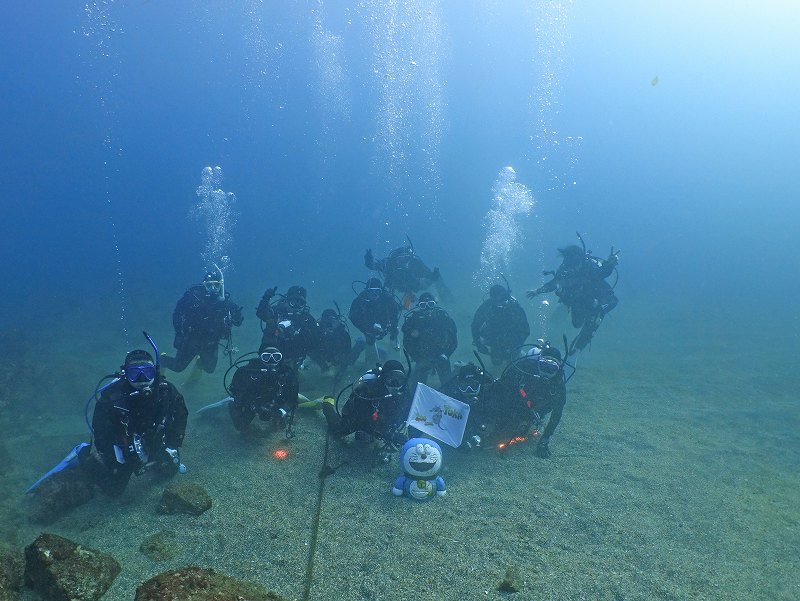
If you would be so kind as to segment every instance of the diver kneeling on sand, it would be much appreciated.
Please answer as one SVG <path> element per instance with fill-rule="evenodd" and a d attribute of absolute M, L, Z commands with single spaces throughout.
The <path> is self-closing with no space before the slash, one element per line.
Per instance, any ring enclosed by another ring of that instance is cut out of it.
<path fill-rule="evenodd" d="M 184 438 L 188 414 L 183 396 L 160 372 L 160 365 L 147 350 L 128 351 L 120 372 L 105 377 L 85 405 L 85 418 L 93 436 L 92 443 L 80 443 L 61 462 L 32 485 L 26 492 L 38 491 L 47 497 L 47 489 L 54 489 L 57 495 L 59 484 L 68 481 L 73 492 L 77 481 L 82 482 L 85 495 L 76 495 L 85 501 L 92 496 L 91 485 L 97 485 L 105 492 L 113 496 L 121 495 L 133 473 L 139 475 L 152 467 L 167 475 L 186 470 L 180 460 L 179 451 Z M 88 410 L 92 398 L 97 401 L 90 424 L 88 418 Z M 153 349 L 155 357 L 159 357 L 158 349 L 150 336 L 144 332 Z M 106 379 L 112 379 L 109 383 L 102 385 Z"/>
<path fill-rule="evenodd" d="M 405 436 L 399 431 L 409 409 L 408 386 L 408 376 L 401 363 L 395 360 L 388 360 L 382 365 L 370 370 L 361 376 L 358 381 L 342 390 L 335 401 L 332 397 L 326 397 L 323 406 L 323 411 L 331 434 L 340 438 L 353 434 L 358 442 L 380 442 L 379 455 L 383 461 L 388 460 L 388 454 L 394 446 L 405 442 Z M 340 411 L 338 407 L 338 400 L 348 388 L 353 389 Z"/>
<path fill-rule="evenodd" d="M 565 366 L 573 368 L 562 359 L 561 351 L 540 339 L 527 354 L 511 362 L 497 381 L 493 383 L 482 400 L 486 431 L 494 444 L 501 450 L 529 438 L 538 439 L 536 453 L 539 458 L 549 458 L 551 454 L 549 447 L 550 440 L 561 419 L 566 400 L 566 383 L 569 379 L 565 373 Z M 549 419 L 544 427 L 544 420 L 549 414 Z"/>
<path fill-rule="evenodd" d="M 230 396 L 229 412 L 234 425 L 239 432 L 246 432 L 257 414 L 261 421 L 268 422 L 278 429 L 285 429 L 287 439 L 293 436 L 293 418 L 298 405 L 299 383 L 297 369 L 284 359 L 284 355 L 278 348 L 269 346 L 265 348 L 254 357 L 249 354 L 238 360 L 226 373 L 226 380 L 230 370 L 235 369 L 230 386 L 226 388 Z"/>

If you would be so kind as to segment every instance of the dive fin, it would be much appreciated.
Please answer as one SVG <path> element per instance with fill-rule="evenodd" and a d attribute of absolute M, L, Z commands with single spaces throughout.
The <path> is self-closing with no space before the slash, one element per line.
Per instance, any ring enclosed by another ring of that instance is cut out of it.
<path fill-rule="evenodd" d="M 298 394 L 298 408 L 305 409 L 321 409 L 328 395 L 313 400 L 309 400 L 305 395 Z"/>
<path fill-rule="evenodd" d="M 79 454 L 82 449 L 89 446 L 89 443 L 83 442 L 76 446 L 54 467 L 41 477 L 26 490 L 26 494 L 31 492 L 39 486 L 43 482 L 57 473 L 77 466 L 79 462 Z"/>
<path fill-rule="evenodd" d="M 181 386 L 186 386 L 197 382 L 200 378 L 202 374 L 202 369 L 200 365 L 199 357 L 193 361 L 193 365 L 191 371 Z"/>
<path fill-rule="evenodd" d="M 443 304 L 448 305 L 454 303 L 454 296 L 447 285 L 444 282 L 441 277 L 434 282 L 434 286 L 438 294 L 440 300 Z"/>
<path fill-rule="evenodd" d="M 233 396 L 228 396 L 218 401 L 205 406 L 196 411 L 196 414 L 200 414 L 208 412 L 215 409 L 221 408 L 226 406 L 233 401 Z"/>
<path fill-rule="evenodd" d="M 234 400 L 232 396 L 228 396 L 218 401 L 205 406 L 194 412 L 197 414 L 201 414 L 224 407 Z M 321 406 L 321 399 L 319 399 L 312 401 L 302 394 L 298 394 L 298 407 L 304 408 Z"/>

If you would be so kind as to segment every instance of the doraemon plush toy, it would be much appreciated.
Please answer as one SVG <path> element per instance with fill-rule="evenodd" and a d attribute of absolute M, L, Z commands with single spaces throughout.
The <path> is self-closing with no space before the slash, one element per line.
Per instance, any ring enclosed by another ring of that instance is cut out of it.
<path fill-rule="evenodd" d="M 435 496 L 442 496 L 446 493 L 444 479 L 439 474 L 442 464 L 442 450 L 438 443 L 426 438 L 411 438 L 402 448 L 399 459 L 404 473 L 397 478 L 392 491 L 394 495 L 399 496 L 404 495 L 420 501 L 429 500 Z"/>

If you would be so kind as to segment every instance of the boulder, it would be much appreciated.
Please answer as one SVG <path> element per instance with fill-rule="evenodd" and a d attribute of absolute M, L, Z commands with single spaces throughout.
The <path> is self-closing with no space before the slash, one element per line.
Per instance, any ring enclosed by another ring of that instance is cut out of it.
<path fill-rule="evenodd" d="M 282 597 L 250 583 L 240 581 L 210 569 L 192 566 L 182 568 L 162 573 L 142 583 L 136 590 L 135 601 L 287 601 Z"/>
<path fill-rule="evenodd" d="M 163 492 L 159 508 L 161 513 L 186 513 L 194 515 L 200 515 L 212 507 L 212 501 L 204 487 L 199 484 L 180 482 L 171 484 Z"/>
<path fill-rule="evenodd" d="M 25 549 L 25 564 L 24 577 L 26 585 L 33 588 L 41 596 L 49 601 L 94 601 L 100 598 L 109 588 L 121 570 L 121 566 L 114 558 L 99 551 L 83 547 L 75 542 L 53 534 L 43 533 Z"/>
<path fill-rule="evenodd" d="M 35 491 L 37 502 L 31 516 L 33 522 L 45 525 L 55 522 L 72 509 L 88 502 L 93 496 L 93 489 L 77 470 L 65 470 L 56 474 L 41 484 Z"/>

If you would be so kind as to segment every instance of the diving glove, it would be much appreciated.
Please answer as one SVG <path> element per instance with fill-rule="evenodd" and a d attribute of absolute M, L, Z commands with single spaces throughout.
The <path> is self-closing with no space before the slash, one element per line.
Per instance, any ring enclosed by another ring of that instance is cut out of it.
<path fill-rule="evenodd" d="M 551 457 L 551 452 L 549 449 L 549 437 L 542 437 L 539 441 L 536 450 L 536 454 L 538 458 L 546 459 Z"/>

